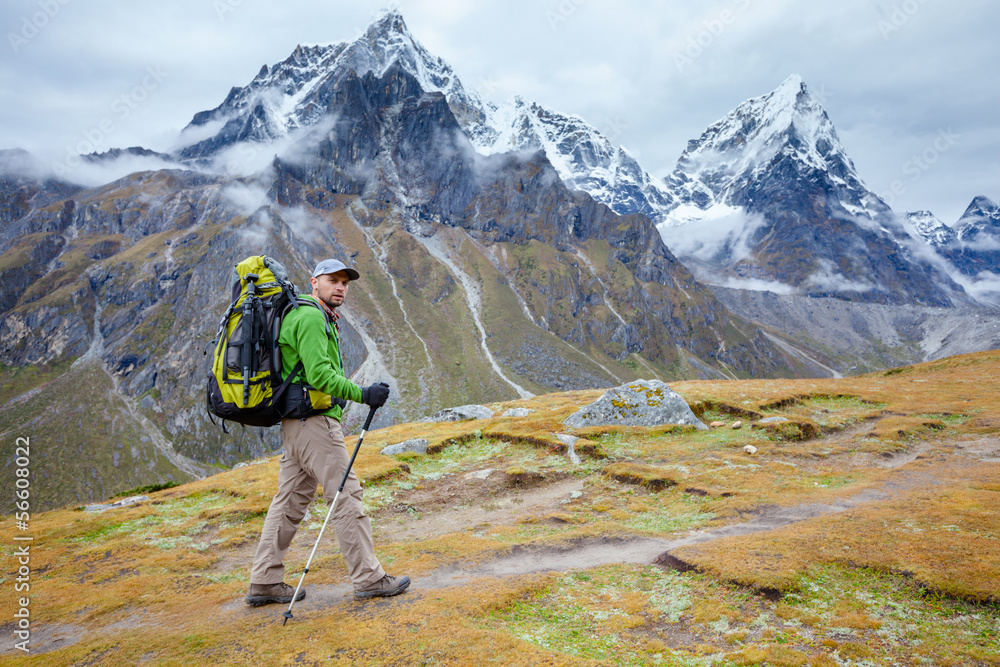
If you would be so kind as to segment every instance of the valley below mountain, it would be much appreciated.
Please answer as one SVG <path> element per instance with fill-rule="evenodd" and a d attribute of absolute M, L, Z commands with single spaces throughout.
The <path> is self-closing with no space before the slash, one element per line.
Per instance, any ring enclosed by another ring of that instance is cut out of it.
<path fill-rule="evenodd" d="M 134 147 L 81 157 L 89 177 L 107 175 L 98 185 L 41 164 L 24 150 L 0 150 L 0 420 L 5 468 L 12 468 L 14 439 L 30 436 L 46 444 L 35 464 L 42 508 L 99 500 L 140 485 L 194 480 L 279 449 L 278 428 L 221 430 L 206 414 L 204 388 L 210 344 L 229 297 L 232 266 L 247 256 L 265 254 L 283 263 L 302 292 L 317 261 L 336 256 L 359 270 L 341 319 L 345 368 L 357 384 L 386 381 L 393 391 L 376 427 L 406 422 L 452 406 L 606 387 L 641 378 L 665 380 L 834 377 L 998 347 L 996 311 L 990 309 L 996 204 L 977 197 L 951 237 L 927 218 L 902 220 L 863 183 L 818 99 L 794 74 L 768 94 L 746 101 L 690 142 L 669 179 L 653 179 L 631 155 L 581 119 L 520 98 L 502 106 L 483 100 L 412 36 L 398 11 L 389 9 L 353 42 L 297 47 L 284 61 L 263 66 L 249 84 L 233 87 L 217 107 L 196 113 L 168 152 Z M 352 405 L 344 423 L 356 427 L 364 411 Z"/>
<path fill-rule="evenodd" d="M 763 326 L 772 335 L 780 333 L 803 358 L 814 359 L 816 376 L 852 375 L 982 350 L 1000 348 L 1000 309 L 978 308 L 937 308 L 909 305 L 862 304 L 833 298 L 819 298 L 710 286 L 711 291 L 731 312 Z"/>

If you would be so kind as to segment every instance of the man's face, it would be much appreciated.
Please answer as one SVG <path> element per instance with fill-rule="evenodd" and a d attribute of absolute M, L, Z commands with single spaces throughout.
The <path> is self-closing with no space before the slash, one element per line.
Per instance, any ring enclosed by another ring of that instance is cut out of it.
<path fill-rule="evenodd" d="M 323 274 L 317 277 L 311 278 L 312 292 L 312 296 L 319 299 L 331 308 L 336 308 L 342 305 L 347 295 L 350 278 L 346 271 L 339 271 L 332 274 Z"/>

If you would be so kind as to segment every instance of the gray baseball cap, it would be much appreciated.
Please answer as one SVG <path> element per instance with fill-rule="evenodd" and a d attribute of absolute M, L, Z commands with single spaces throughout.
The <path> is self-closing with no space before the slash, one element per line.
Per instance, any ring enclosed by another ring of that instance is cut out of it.
<path fill-rule="evenodd" d="M 345 271 L 351 280 L 358 280 L 360 275 L 355 269 L 347 267 L 344 263 L 336 259 L 325 259 L 317 264 L 312 276 L 317 277 L 324 274 L 331 274 L 340 271 Z"/>

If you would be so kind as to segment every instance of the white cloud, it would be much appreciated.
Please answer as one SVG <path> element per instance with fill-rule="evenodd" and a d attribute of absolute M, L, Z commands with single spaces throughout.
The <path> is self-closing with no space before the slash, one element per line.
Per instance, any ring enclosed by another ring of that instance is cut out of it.
<path fill-rule="evenodd" d="M 1000 308 L 1000 274 L 987 271 L 982 272 L 973 278 L 954 271 L 951 277 L 957 282 L 962 285 L 968 295 L 980 304 Z"/>
<path fill-rule="evenodd" d="M 234 181 L 227 184 L 221 191 L 221 196 L 236 208 L 240 215 L 250 216 L 262 207 L 269 206 L 273 202 L 269 201 L 267 188 L 252 182 Z"/>
<path fill-rule="evenodd" d="M 804 290 L 815 292 L 834 292 L 838 293 L 851 292 L 866 292 L 874 290 L 875 286 L 872 282 L 852 280 L 843 275 L 832 262 L 821 257 L 818 261 L 818 268 L 803 281 L 802 286 Z"/>
<path fill-rule="evenodd" d="M 991 251 L 1000 250 L 1000 239 L 981 234 L 974 241 L 958 241 L 957 245 L 962 248 L 968 248 L 981 251 Z"/>
<path fill-rule="evenodd" d="M 48 178 L 53 172 L 34 156 L 26 152 L 18 150 L 0 150 L 0 175 L 11 177 L 21 177 L 41 179 Z"/>
<path fill-rule="evenodd" d="M 237 214 L 248 217 L 247 223 L 239 229 L 240 238 L 250 243 L 259 245 L 270 235 L 278 219 L 287 224 L 292 233 L 300 238 L 307 239 L 321 234 L 326 223 L 311 209 L 306 206 L 285 207 L 269 198 L 267 188 L 257 182 L 240 180 L 228 183 L 221 191 L 221 196 L 236 210 Z M 268 178 L 262 178 L 261 183 L 266 182 Z"/>
<path fill-rule="evenodd" d="M 282 219 L 296 236 L 305 239 L 311 238 L 321 233 L 326 223 L 316 215 L 313 211 L 302 206 L 292 207 L 279 207 L 278 212 Z"/>
<path fill-rule="evenodd" d="M 221 130 L 228 120 L 228 118 L 222 118 L 213 120 L 199 126 L 187 126 L 174 138 L 169 150 L 171 151 L 190 146 L 214 136 Z"/>
<path fill-rule="evenodd" d="M 665 244 L 676 256 L 693 258 L 702 263 L 715 264 L 721 261 L 731 264 L 749 257 L 752 251 L 751 240 L 758 229 L 766 223 L 763 216 L 746 213 L 743 208 L 717 204 L 704 211 L 688 204 L 674 209 L 665 222 L 657 226 Z"/>
<path fill-rule="evenodd" d="M 731 277 L 733 276 L 726 276 L 724 277 L 718 277 L 709 283 L 729 288 L 768 292 L 785 295 L 793 295 L 802 293 L 799 289 L 781 282 L 762 279 Z"/>
<path fill-rule="evenodd" d="M 260 248 L 264 246 L 272 233 L 274 225 L 274 221 L 268 209 L 262 208 L 247 219 L 246 223 L 236 228 L 236 233 L 243 244 L 247 246 Z"/>
<path fill-rule="evenodd" d="M 176 163 L 154 156 L 143 156 L 123 154 L 115 159 L 86 160 L 77 156 L 69 158 L 64 162 L 54 162 L 50 165 L 52 176 L 61 180 L 89 187 L 99 186 L 119 179 L 135 172 L 179 168 Z"/>

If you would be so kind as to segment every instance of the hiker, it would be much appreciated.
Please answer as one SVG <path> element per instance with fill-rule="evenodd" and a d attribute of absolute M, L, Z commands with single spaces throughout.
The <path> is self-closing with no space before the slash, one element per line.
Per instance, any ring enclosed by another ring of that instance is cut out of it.
<path fill-rule="evenodd" d="M 277 492 L 270 504 L 252 567 L 246 602 L 253 607 L 273 603 L 291 603 L 295 589 L 284 582 L 284 557 L 319 483 L 328 503 L 332 502 L 350 460 L 340 422 L 345 399 L 379 408 L 389 396 L 389 386 L 376 383 L 363 389 L 344 376 L 340 347 L 337 308 L 344 304 L 350 281 L 359 279 L 358 272 L 335 259 L 325 259 L 317 265 L 311 278 L 312 296 L 322 308 L 300 307 L 289 312 L 281 324 L 279 342 L 283 368 L 292 369 L 301 361 L 303 365 L 303 381 L 333 398 L 333 406 L 326 412 L 301 419 L 282 419 L 282 438 L 285 452 L 281 457 Z M 404 592 L 410 583 L 409 577 L 387 575 L 374 553 L 370 518 L 363 512 L 361 484 L 352 469 L 331 518 L 353 584 L 355 599 L 392 596 Z M 305 598 L 305 590 L 301 588 L 296 600 Z"/>

